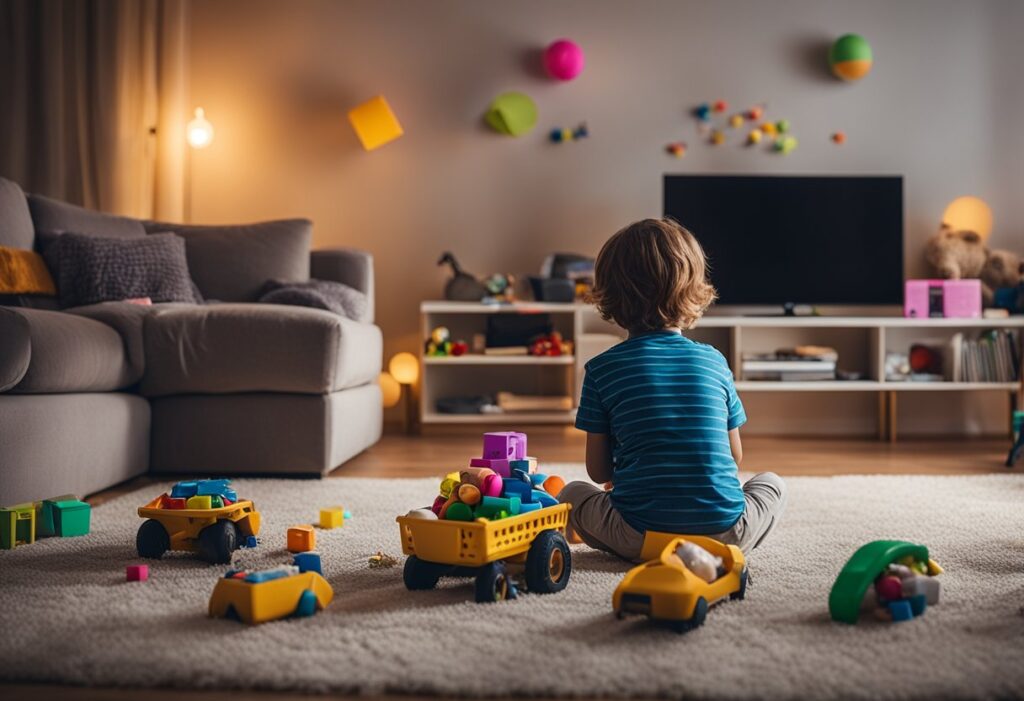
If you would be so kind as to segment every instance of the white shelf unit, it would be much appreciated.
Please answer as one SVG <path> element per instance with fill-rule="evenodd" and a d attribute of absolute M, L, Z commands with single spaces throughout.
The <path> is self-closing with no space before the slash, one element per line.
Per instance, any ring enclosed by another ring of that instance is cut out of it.
<path fill-rule="evenodd" d="M 890 351 L 906 352 L 912 342 L 949 340 L 955 332 L 974 333 L 993 328 L 1024 330 L 1024 316 L 995 319 L 910 319 L 898 316 L 730 316 L 710 314 L 685 335 L 718 348 L 729 361 L 740 393 L 872 392 L 878 395 L 879 438 L 895 440 L 897 395 L 904 392 L 1000 392 L 1006 394 L 1013 408 L 1024 409 L 1021 382 L 943 382 L 887 381 L 884 376 L 885 355 Z M 443 325 L 469 340 L 471 328 L 482 333 L 488 314 L 545 312 L 551 314 L 557 328 L 574 343 L 574 355 L 554 358 L 470 355 L 453 358 L 424 357 L 421 396 L 421 419 L 423 423 L 572 423 L 576 411 L 486 415 L 448 415 L 435 412 L 434 403 L 439 396 L 495 392 L 505 381 L 520 386 L 536 384 L 541 395 L 560 388 L 577 402 L 586 361 L 627 337 L 623 329 L 602 320 L 592 306 L 584 304 L 519 303 L 499 305 L 450 302 L 425 302 L 421 304 L 422 336 L 425 340 L 434 326 Z M 860 372 L 864 379 L 847 381 L 745 381 L 738 374 L 743 353 L 772 351 L 801 344 L 828 345 L 839 350 L 839 368 Z"/>
<path fill-rule="evenodd" d="M 468 415 L 439 413 L 436 409 L 437 399 L 454 396 L 493 395 L 500 391 L 510 391 L 522 394 L 577 396 L 575 365 L 577 356 L 484 355 L 470 353 L 462 356 L 421 356 L 423 373 L 420 388 L 420 420 L 423 425 L 460 424 L 571 424 L 575 418 L 575 403 L 571 410 Z M 494 314 L 521 314 L 542 313 L 550 315 L 554 327 L 568 340 L 575 341 L 580 313 L 579 305 L 571 304 L 536 303 L 490 304 L 435 301 L 421 303 L 421 335 L 425 342 L 434 327 L 444 326 L 450 329 L 453 339 L 461 339 L 471 344 L 473 334 L 485 333 L 487 317 Z"/>

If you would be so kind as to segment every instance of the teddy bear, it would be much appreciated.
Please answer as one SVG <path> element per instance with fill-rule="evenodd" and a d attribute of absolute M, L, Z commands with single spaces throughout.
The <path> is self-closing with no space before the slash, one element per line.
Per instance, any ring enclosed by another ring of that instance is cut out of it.
<path fill-rule="evenodd" d="M 956 230 L 943 222 L 938 233 L 931 237 L 925 246 L 925 258 L 940 278 L 951 279 L 974 278 L 979 277 L 986 263 L 988 252 L 981 238 L 976 232 Z"/>
<path fill-rule="evenodd" d="M 983 300 L 986 307 L 992 305 L 994 301 L 994 290 L 1001 288 L 1015 288 L 1021 285 L 1024 272 L 1024 260 L 1017 254 L 1007 250 L 993 249 L 988 251 L 987 259 L 979 276 L 982 282 L 982 288 Z"/>

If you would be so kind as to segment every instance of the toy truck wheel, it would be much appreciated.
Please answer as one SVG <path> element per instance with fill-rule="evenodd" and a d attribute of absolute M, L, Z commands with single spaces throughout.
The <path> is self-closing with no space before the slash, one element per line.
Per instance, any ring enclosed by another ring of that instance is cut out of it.
<path fill-rule="evenodd" d="M 237 529 L 232 521 L 222 520 L 203 529 L 199 535 L 199 554 L 202 559 L 213 564 L 230 562 L 233 552 L 237 549 L 238 537 Z"/>
<path fill-rule="evenodd" d="M 151 519 L 144 522 L 138 530 L 136 542 L 138 555 L 143 558 L 160 559 L 170 546 L 170 538 L 164 526 L 158 521 Z"/>
<path fill-rule="evenodd" d="M 730 595 L 730 600 L 744 600 L 748 581 L 748 571 L 746 567 L 744 567 L 740 575 L 740 585 L 738 590 Z"/>
<path fill-rule="evenodd" d="M 707 600 L 703 597 L 698 597 L 693 614 L 689 620 L 676 622 L 675 627 L 676 631 L 680 633 L 684 633 L 699 627 L 704 623 L 708 609 Z"/>
<path fill-rule="evenodd" d="M 546 530 L 537 536 L 528 551 L 525 572 L 526 581 L 529 591 L 537 593 L 557 593 L 567 586 L 571 573 L 571 554 L 564 537 L 561 533 L 555 530 Z"/>
<path fill-rule="evenodd" d="M 495 562 L 484 566 L 478 575 L 475 582 L 475 600 L 479 603 L 485 603 L 502 601 L 514 597 L 513 590 L 513 585 L 507 575 L 504 564 L 500 562 Z"/>
<path fill-rule="evenodd" d="M 411 591 L 422 590 L 430 590 L 435 588 L 440 578 L 440 569 L 431 563 L 426 562 L 413 555 L 407 558 L 403 571 L 403 578 L 406 588 Z"/>

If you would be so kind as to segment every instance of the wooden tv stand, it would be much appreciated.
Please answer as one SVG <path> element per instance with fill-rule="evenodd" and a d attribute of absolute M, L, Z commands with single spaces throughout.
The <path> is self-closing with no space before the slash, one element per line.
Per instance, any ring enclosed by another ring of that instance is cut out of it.
<path fill-rule="evenodd" d="M 878 396 L 878 438 L 896 441 L 898 396 L 905 392 L 1003 392 L 1009 399 L 1009 410 L 1024 409 L 1022 382 L 943 382 L 887 381 L 883 374 L 887 351 L 906 352 L 912 342 L 931 340 L 942 342 L 957 332 L 972 333 L 991 328 L 1024 329 L 1024 315 L 1000 319 L 909 319 L 897 316 L 723 316 L 707 315 L 685 335 L 718 348 L 731 364 L 738 392 L 875 392 Z M 532 414 L 466 415 L 438 414 L 434 402 L 442 396 L 494 393 L 504 389 L 527 394 L 566 394 L 578 401 L 584 365 L 591 358 L 626 337 L 623 329 L 602 320 L 591 305 L 524 302 L 500 305 L 431 301 L 421 303 L 422 336 L 425 340 L 434 326 L 449 326 L 454 338 L 469 338 L 484 331 L 487 314 L 544 312 L 550 314 L 557 330 L 574 343 L 574 355 L 558 357 L 468 355 L 456 358 L 423 357 L 420 414 L 422 424 L 542 423 L 569 424 L 575 419 L 575 410 Z M 861 373 L 865 379 L 849 381 L 745 381 L 738 374 L 743 353 L 772 351 L 801 344 L 828 345 L 839 350 L 839 368 Z"/>

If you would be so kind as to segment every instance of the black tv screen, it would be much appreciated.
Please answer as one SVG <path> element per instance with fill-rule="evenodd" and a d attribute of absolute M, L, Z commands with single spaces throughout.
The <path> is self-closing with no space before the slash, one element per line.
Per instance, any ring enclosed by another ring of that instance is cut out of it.
<path fill-rule="evenodd" d="M 719 294 L 718 304 L 743 305 L 827 304 L 840 305 L 889 305 L 903 302 L 903 198 L 902 177 L 665 175 L 664 182 L 664 213 L 692 231 L 703 247 L 710 264 L 710 277 Z"/>

